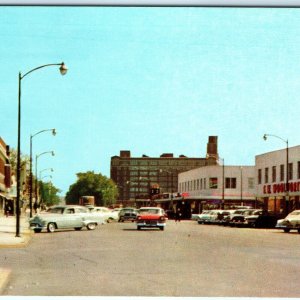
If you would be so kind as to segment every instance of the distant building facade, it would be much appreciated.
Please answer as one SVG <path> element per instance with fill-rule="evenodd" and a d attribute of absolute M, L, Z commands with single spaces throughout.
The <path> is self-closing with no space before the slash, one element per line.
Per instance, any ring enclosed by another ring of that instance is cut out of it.
<path fill-rule="evenodd" d="M 295 209 L 300 209 L 300 146 L 297 146 L 288 148 L 288 157 L 287 154 L 287 149 L 278 150 L 258 155 L 255 158 L 256 188 L 257 188 L 256 192 L 258 200 L 264 203 L 265 209 L 273 211 L 277 213 L 281 213 L 285 214 Z"/>
<path fill-rule="evenodd" d="M 198 213 L 204 208 L 227 208 L 237 206 L 255 206 L 256 199 L 255 172 L 255 166 L 230 166 L 216 165 L 214 166 L 207 166 L 184 172 L 179 174 L 178 185 L 178 190 L 183 197 L 185 201 L 189 201 L 194 213 Z"/>
<path fill-rule="evenodd" d="M 10 152 L 9 147 L 0 136 L 0 209 L 3 213 L 4 212 L 5 206 L 9 201 L 11 206 L 12 212 L 13 210 L 13 204 L 12 199 L 10 199 L 11 177 L 11 167 L 9 159 L 10 157 Z"/>
<path fill-rule="evenodd" d="M 209 136 L 207 147 L 207 153 L 205 158 L 190 158 L 183 155 L 176 157 L 171 153 L 165 153 L 158 157 L 149 157 L 145 155 L 141 157 L 131 157 L 130 151 L 120 151 L 120 156 L 113 156 L 111 159 L 111 167 L 110 171 L 111 179 L 117 184 L 119 191 L 119 201 L 124 203 L 128 202 L 136 202 L 143 201 L 150 198 L 151 190 L 158 188 L 160 193 L 173 193 L 178 191 L 178 174 L 185 171 L 209 165 L 215 165 L 218 158 L 218 141 L 217 136 Z"/>

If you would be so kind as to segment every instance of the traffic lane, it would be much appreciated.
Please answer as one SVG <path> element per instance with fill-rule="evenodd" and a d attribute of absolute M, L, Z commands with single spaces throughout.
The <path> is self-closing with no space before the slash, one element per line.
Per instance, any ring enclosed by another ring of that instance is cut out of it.
<path fill-rule="evenodd" d="M 35 235 L 33 241 L 22 256 L 22 263 L 26 267 L 13 273 L 10 287 L 6 291 L 7 295 L 91 295 L 114 296 L 223 296 L 286 297 L 299 296 L 300 292 L 297 283 L 300 253 L 296 248 L 300 237 L 298 234 L 286 234 L 273 230 L 242 229 L 200 225 L 194 222 L 183 222 L 177 223 L 169 221 L 164 232 L 157 230 L 148 230 L 137 231 L 132 223 L 114 223 L 103 226 L 92 232 L 57 232 L 53 234 L 48 233 Z M 27 270 L 31 270 L 29 279 Z"/>

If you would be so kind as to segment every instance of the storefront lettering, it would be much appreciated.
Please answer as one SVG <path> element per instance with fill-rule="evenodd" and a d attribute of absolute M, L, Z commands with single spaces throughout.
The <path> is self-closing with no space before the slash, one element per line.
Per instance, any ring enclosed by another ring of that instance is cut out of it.
<path fill-rule="evenodd" d="M 263 188 L 263 193 L 265 194 L 269 194 L 273 193 L 274 194 L 279 193 L 283 193 L 287 191 L 294 192 L 299 192 L 300 190 L 300 182 L 289 182 L 288 185 L 288 187 L 286 183 L 282 183 L 270 185 L 264 185 Z"/>

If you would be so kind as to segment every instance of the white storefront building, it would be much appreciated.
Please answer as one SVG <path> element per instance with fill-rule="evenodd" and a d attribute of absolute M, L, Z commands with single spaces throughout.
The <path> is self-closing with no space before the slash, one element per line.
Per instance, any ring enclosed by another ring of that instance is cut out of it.
<path fill-rule="evenodd" d="M 220 207 L 247 206 L 255 207 L 257 205 L 256 196 L 255 173 L 255 166 L 228 166 L 216 165 L 214 166 L 207 166 L 180 173 L 178 176 L 178 190 L 185 200 L 191 201 L 191 206 L 196 213 L 204 208 Z"/>
<path fill-rule="evenodd" d="M 286 213 L 295 209 L 299 209 L 300 207 L 299 201 L 300 191 L 300 146 L 296 146 L 286 149 L 270 152 L 255 156 L 256 189 L 257 199 L 263 202 L 266 209 L 279 213 Z M 288 164 L 288 170 L 286 169 Z"/>

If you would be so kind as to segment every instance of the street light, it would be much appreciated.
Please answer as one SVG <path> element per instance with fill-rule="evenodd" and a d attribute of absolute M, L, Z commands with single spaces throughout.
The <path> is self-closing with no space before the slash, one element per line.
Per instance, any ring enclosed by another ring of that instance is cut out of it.
<path fill-rule="evenodd" d="M 240 170 L 240 178 L 241 182 L 240 187 L 240 192 L 241 204 L 243 207 L 243 168 L 241 165 Z"/>
<path fill-rule="evenodd" d="M 50 66 L 60 66 L 59 70 L 60 70 L 61 75 L 65 75 L 66 74 L 68 69 L 64 63 L 62 62 L 63 63 L 52 64 L 48 64 L 37 67 L 29 71 L 23 75 L 22 76 L 20 71 L 19 73 L 18 82 L 18 130 L 17 151 L 17 185 L 16 206 L 16 237 L 20 237 L 20 189 L 21 183 L 20 185 L 21 165 L 21 112 L 21 82 L 24 77 L 33 72 L 39 69 Z"/>
<path fill-rule="evenodd" d="M 270 134 L 264 134 L 263 139 L 266 140 L 267 140 L 267 137 L 270 136 L 277 138 L 281 140 L 285 143 L 286 143 L 286 185 L 285 183 L 286 187 L 285 190 L 286 194 L 285 199 L 285 211 L 287 215 L 289 211 L 289 175 L 288 173 L 289 169 L 288 164 L 289 166 L 289 152 L 288 139 L 286 140 L 276 135 Z"/>
<path fill-rule="evenodd" d="M 32 217 L 32 192 L 33 184 L 32 167 L 32 140 L 35 136 L 44 132 L 51 131 L 53 136 L 57 135 L 56 134 L 56 130 L 54 129 L 44 129 L 30 136 L 30 217 Z"/>
<path fill-rule="evenodd" d="M 49 170 L 52 172 L 54 171 L 53 168 L 48 168 L 41 170 L 39 173 L 39 177 L 41 180 L 41 176 L 42 172 Z M 43 179 L 45 177 L 44 175 Z M 49 176 L 48 174 L 47 176 Z M 51 176 L 51 175 L 50 174 L 50 176 Z"/>
<path fill-rule="evenodd" d="M 51 154 L 53 156 L 55 155 L 54 151 L 47 151 L 42 153 L 41 153 L 37 155 L 36 156 L 35 170 L 36 178 L 36 183 L 35 187 L 36 193 L 35 206 L 37 206 L 38 198 L 38 187 L 37 189 L 38 181 L 37 172 L 38 168 L 37 166 L 38 158 L 43 155 L 47 154 Z"/>

